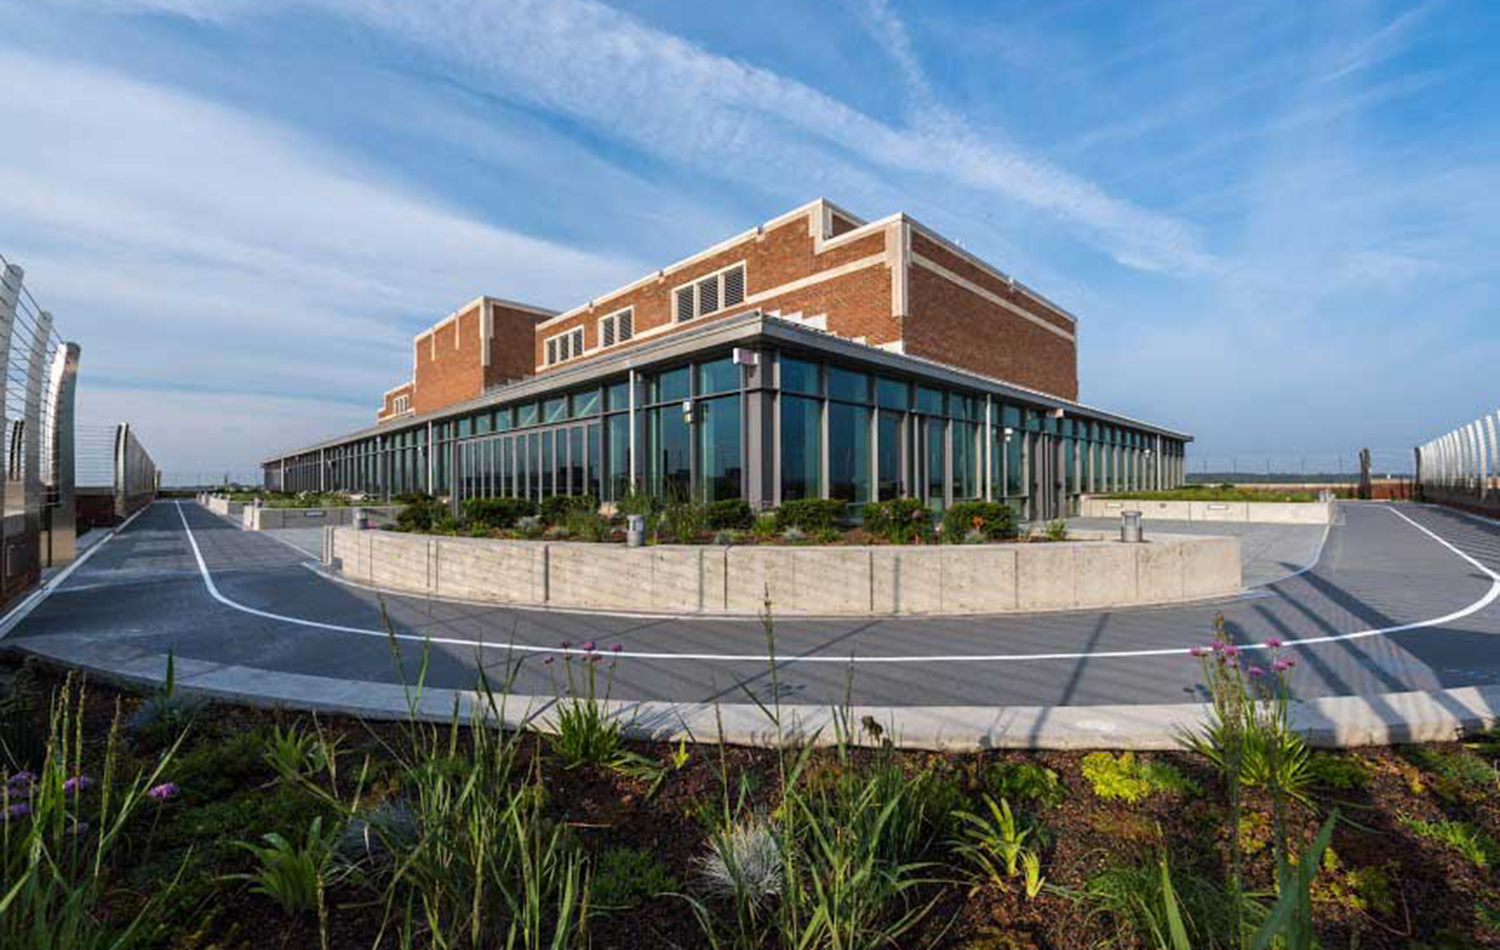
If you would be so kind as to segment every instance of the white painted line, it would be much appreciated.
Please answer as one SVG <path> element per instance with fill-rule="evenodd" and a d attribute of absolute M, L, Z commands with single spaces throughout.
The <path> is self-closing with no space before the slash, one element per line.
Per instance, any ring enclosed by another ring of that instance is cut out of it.
<path fill-rule="evenodd" d="M 92 545 L 50 580 L 30 594 L 0 620 L 0 640 L 4 639 L 10 632 L 61 585 L 96 552 L 103 547 L 119 533 L 124 531 L 135 519 L 153 505 L 154 501 L 150 504 L 142 507 L 108 532 L 102 540 Z"/>
<path fill-rule="evenodd" d="M 1321 562 L 1324 551 L 1333 526 L 1333 521 L 1331 520 L 1324 526 L 1324 530 L 1314 557 L 1310 563 L 1300 569 L 1265 582 L 1251 589 L 1261 589 L 1293 579 L 1307 573 L 1313 569 Z"/>
<path fill-rule="evenodd" d="M 549 655 L 586 655 L 586 651 L 577 648 L 547 647 L 398 633 L 315 621 L 264 611 L 237 603 L 218 591 L 179 503 L 177 509 L 208 591 L 217 602 L 251 615 L 310 628 L 388 639 Z M 1078 653 L 905 656 L 776 656 L 778 663 L 895 664 L 983 662 L 1021 662 L 1173 656 L 1184 656 L 1189 651 L 1182 647 Z M 1500 576 L 1423 526 L 1388 507 L 1393 514 L 1412 525 L 1488 576 L 1492 582 L 1487 594 L 1472 604 L 1441 617 L 1395 626 L 1320 637 L 1284 640 L 1285 647 L 1316 645 L 1362 639 L 1445 625 L 1472 615 L 1500 598 Z M 769 658 L 764 654 L 660 653 L 625 651 L 608 655 L 625 659 L 765 663 Z M 1261 642 L 1241 645 L 1247 651 L 1267 649 Z"/>

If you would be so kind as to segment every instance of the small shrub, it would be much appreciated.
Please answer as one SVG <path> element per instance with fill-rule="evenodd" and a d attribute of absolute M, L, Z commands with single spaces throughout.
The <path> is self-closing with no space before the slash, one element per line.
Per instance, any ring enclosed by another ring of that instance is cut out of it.
<path fill-rule="evenodd" d="M 805 543 L 808 538 L 807 533 L 796 527 L 791 527 L 784 530 L 781 534 L 782 539 L 789 544 L 798 544 Z"/>
<path fill-rule="evenodd" d="M 1315 785 L 1345 791 L 1349 791 L 1365 787 L 1369 779 L 1369 772 L 1362 760 L 1357 757 L 1326 752 L 1314 752 L 1308 761 L 1308 774 L 1311 782 Z"/>
<path fill-rule="evenodd" d="M 1382 868 L 1374 866 L 1349 869 L 1344 868 L 1334 850 L 1330 848 L 1323 854 L 1322 871 L 1313 881 L 1311 896 L 1315 903 L 1331 903 L 1357 913 L 1390 916 L 1396 911 L 1388 874 Z"/>
<path fill-rule="evenodd" d="M 649 516 L 659 511 L 663 506 L 660 500 L 648 493 L 632 489 L 616 503 L 616 512 L 621 515 L 629 515 L 633 514 Z"/>
<path fill-rule="evenodd" d="M 866 504 L 862 511 L 862 526 L 866 532 L 892 543 L 928 543 L 933 537 L 933 514 L 923 502 L 913 498 L 899 498 Z"/>
<path fill-rule="evenodd" d="M 659 859 L 647 851 L 623 847 L 608 849 L 599 857 L 595 866 L 590 893 L 592 905 L 605 910 L 628 910 L 657 895 L 677 891 L 678 884 Z"/>
<path fill-rule="evenodd" d="M 140 740 L 150 745 L 169 745 L 179 737 L 197 714 L 208 706 L 208 701 L 200 697 L 179 693 L 176 688 L 175 675 L 175 655 L 169 651 L 164 685 L 136 709 L 127 722 L 127 728 Z"/>
<path fill-rule="evenodd" d="M 768 821 L 752 820 L 714 834 L 710 839 L 709 852 L 697 863 L 706 890 L 713 895 L 731 900 L 754 915 L 771 900 L 781 893 L 783 884 L 783 857 L 780 843 Z"/>
<path fill-rule="evenodd" d="M 391 799 L 351 816 L 344 824 L 334 845 L 334 857 L 343 865 L 387 866 L 416 846 L 421 836 L 421 826 L 416 813 L 408 802 L 402 799 Z"/>
<path fill-rule="evenodd" d="M 740 499 L 724 499 L 707 504 L 706 518 L 709 530 L 747 530 L 754 524 L 755 516 L 748 502 Z"/>
<path fill-rule="evenodd" d="M 1066 789 L 1056 771 L 1031 762 L 998 762 L 992 765 L 987 776 L 987 785 L 999 799 L 1029 802 L 1039 807 L 1052 808 L 1061 804 L 1066 798 Z"/>
<path fill-rule="evenodd" d="M 1083 776 L 1089 781 L 1096 796 L 1106 800 L 1120 800 L 1134 804 L 1155 793 L 1172 793 L 1181 794 L 1191 791 L 1195 786 L 1177 770 L 1164 763 L 1139 761 L 1133 752 L 1123 752 L 1117 757 L 1107 752 L 1099 751 L 1085 756 L 1082 762 Z"/>
<path fill-rule="evenodd" d="M 962 825 L 961 835 L 954 843 L 954 852 L 973 865 L 982 879 L 1003 885 L 1005 878 L 1014 877 L 1019 871 L 1026 840 L 1033 832 L 1016 818 L 1008 802 L 1002 799 L 998 804 L 986 794 L 983 799 L 988 809 L 989 815 L 978 815 L 968 812 L 959 812 L 956 816 Z"/>
<path fill-rule="evenodd" d="M 1067 540 L 1068 534 L 1068 529 L 1066 521 L 1062 519 L 1056 519 L 1047 523 L 1045 530 L 1045 535 L 1049 541 L 1058 542 Z"/>
<path fill-rule="evenodd" d="M 532 539 L 540 538 L 544 530 L 544 526 L 540 517 L 536 515 L 529 515 L 517 518 L 516 529 L 525 537 Z"/>
<path fill-rule="evenodd" d="M 538 511 L 544 523 L 551 525 L 563 524 L 571 513 L 580 511 L 597 513 L 599 506 L 598 498 L 590 494 L 582 495 L 553 495 L 542 500 Z"/>
<path fill-rule="evenodd" d="M 407 532 L 422 533 L 430 531 L 435 523 L 450 513 L 448 505 L 439 501 L 425 498 L 404 506 L 398 513 L 395 520 L 396 530 Z"/>
<path fill-rule="evenodd" d="M 783 532 L 790 528 L 796 528 L 804 532 L 810 532 L 838 528 L 844 519 L 846 508 L 845 502 L 834 499 L 798 499 L 784 502 L 775 510 L 775 528 Z"/>
<path fill-rule="evenodd" d="M 305 837 L 296 845 L 275 831 L 261 836 L 262 844 L 239 842 L 238 846 L 251 853 L 257 862 L 257 869 L 250 873 L 230 875 L 231 879 L 245 880 L 251 883 L 251 890 L 274 899 L 288 916 L 296 916 L 315 909 L 322 910 L 322 898 L 328 870 L 333 858 L 337 831 L 325 833 L 320 815 L 313 819 Z"/>
<path fill-rule="evenodd" d="M 610 520 L 594 510 L 574 510 L 567 514 L 561 528 L 578 540 L 598 543 L 608 539 L 611 531 Z"/>
<path fill-rule="evenodd" d="M 1464 821 L 1442 820 L 1433 822 L 1402 817 L 1402 822 L 1420 837 L 1442 843 L 1461 855 L 1479 868 L 1487 868 L 1496 863 L 1500 863 L 1500 847 L 1493 838 Z"/>
<path fill-rule="evenodd" d="M 730 546 L 736 544 L 738 540 L 738 532 L 731 530 L 727 530 L 722 529 L 714 532 L 713 539 L 713 544 L 719 546 Z"/>
<path fill-rule="evenodd" d="M 606 711 L 612 687 L 614 664 L 610 663 L 601 696 L 598 666 L 604 659 L 591 642 L 583 644 L 584 654 L 581 658 L 568 653 L 564 658 L 566 692 L 559 692 L 550 744 L 565 768 L 572 769 L 584 765 L 613 766 L 621 759 L 623 746 L 620 723 Z"/>
<path fill-rule="evenodd" d="M 708 512 L 706 506 L 690 502 L 680 502 L 669 505 L 660 512 L 657 523 L 658 531 L 679 544 L 697 544 L 709 529 Z"/>
<path fill-rule="evenodd" d="M 1497 783 L 1497 773 L 1493 766 L 1481 759 L 1466 752 L 1422 746 L 1412 746 L 1401 749 L 1402 757 L 1420 768 L 1431 777 L 1431 788 L 1441 798 L 1452 803 L 1471 803 L 1479 801 L 1494 791 Z"/>
<path fill-rule="evenodd" d="M 463 519 L 468 525 L 501 530 L 513 528 L 521 517 L 536 515 L 536 505 L 531 500 L 515 498 L 473 498 L 463 501 Z"/>
<path fill-rule="evenodd" d="M 946 510 L 943 517 L 943 535 L 945 539 L 961 540 L 972 530 L 980 531 L 990 540 L 1014 537 L 1017 532 L 1014 511 L 1009 505 L 999 502 L 968 501 L 955 503 Z"/>
<path fill-rule="evenodd" d="M 760 540 L 768 540 L 777 536 L 776 515 L 772 512 L 764 512 L 756 516 L 753 526 L 751 530 Z"/>

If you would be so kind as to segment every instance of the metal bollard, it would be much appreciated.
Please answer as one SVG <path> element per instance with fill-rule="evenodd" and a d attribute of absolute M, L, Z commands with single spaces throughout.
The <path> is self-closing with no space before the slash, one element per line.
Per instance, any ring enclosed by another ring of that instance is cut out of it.
<path fill-rule="evenodd" d="M 360 507 L 355 507 L 352 512 L 352 518 L 353 526 L 358 530 L 366 530 L 370 528 L 369 518 L 364 508 Z"/>
<path fill-rule="evenodd" d="M 644 537 L 645 519 L 643 515 L 631 514 L 626 517 L 627 530 L 626 539 L 628 547 L 639 547 L 644 545 Z"/>
<path fill-rule="evenodd" d="M 1141 543 L 1143 539 L 1143 533 L 1141 523 L 1142 512 L 1129 510 L 1121 512 L 1121 541 L 1125 543 Z"/>

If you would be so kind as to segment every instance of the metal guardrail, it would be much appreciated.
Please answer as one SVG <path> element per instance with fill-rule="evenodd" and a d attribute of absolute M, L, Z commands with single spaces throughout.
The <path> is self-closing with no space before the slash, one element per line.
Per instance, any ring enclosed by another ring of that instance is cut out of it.
<path fill-rule="evenodd" d="M 1500 412 L 1486 414 L 1416 448 L 1417 481 L 1422 495 L 1432 500 L 1460 504 L 1472 504 L 1477 507 L 1500 507 L 1500 426 Z"/>
<path fill-rule="evenodd" d="M 74 518 L 74 402 L 80 347 L 62 340 L 55 331 L 52 314 L 43 308 L 23 283 L 24 269 L 0 256 L 0 392 L 0 457 L 5 475 L 0 508 L 0 604 L 11 600 L 39 581 L 42 568 L 68 562 L 76 553 Z"/>

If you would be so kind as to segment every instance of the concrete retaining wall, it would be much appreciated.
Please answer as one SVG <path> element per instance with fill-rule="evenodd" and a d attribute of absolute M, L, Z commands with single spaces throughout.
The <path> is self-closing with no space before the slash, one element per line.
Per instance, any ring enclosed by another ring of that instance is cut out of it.
<path fill-rule="evenodd" d="M 208 496 L 206 504 L 210 511 L 237 521 L 241 521 L 243 517 L 244 503 L 231 501 L 225 498 L 214 496 Z"/>
<path fill-rule="evenodd" d="M 1331 524 L 1334 505 L 1327 503 L 1163 501 L 1089 496 L 1082 497 L 1080 514 L 1084 517 L 1118 517 L 1124 510 L 1139 510 L 1144 520 L 1161 520 L 1295 524 Z"/>
<path fill-rule="evenodd" d="M 355 508 L 351 506 L 304 508 L 284 508 L 244 506 L 242 514 L 242 525 L 252 530 L 352 525 Z M 362 510 L 378 525 L 393 522 L 401 506 L 363 506 Z"/>
<path fill-rule="evenodd" d="M 1082 540 L 1057 543 L 903 547 L 653 546 L 631 549 L 619 545 L 439 537 L 329 526 L 324 537 L 324 563 L 345 578 L 379 588 L 481 602 L 654 613 L 750 615 L 760 611 L 768 594 L 777 615 L 978 614 L 1159 604 L 1233 594 L 1241 589 L 1240 547 L 1237 539 L 1157 534 L 1146 544 L 1128 545 L 1110 540 Z"/>

